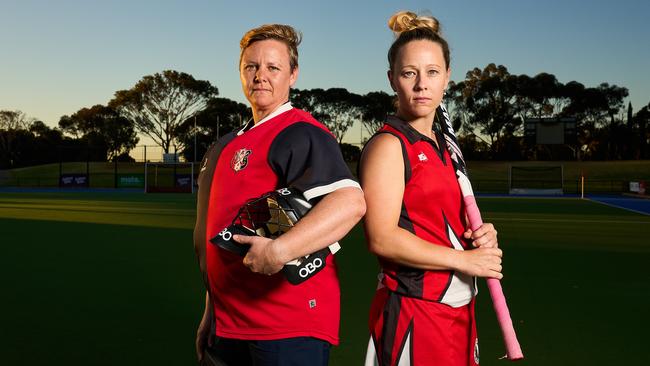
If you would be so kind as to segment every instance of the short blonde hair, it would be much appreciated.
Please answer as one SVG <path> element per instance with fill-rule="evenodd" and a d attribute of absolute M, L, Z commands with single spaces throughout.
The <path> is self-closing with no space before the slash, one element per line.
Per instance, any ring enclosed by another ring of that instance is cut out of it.
<path fill-rule="evenodd" d="M 239 62 L 240 66 L 244 50 L 249 46 L 255 42 L 270 39 L 274 39 L 282 42 L 286 44 L 289 52 L 291 70 L 295 69 L 298 65 L 298 52 L 297 48 L 302 39 L 302 34 L 291 26 L 280 24 L 266 24 L 259 27 L 249 30 L 242 38 L 240 42 L 240 58 Z"/>

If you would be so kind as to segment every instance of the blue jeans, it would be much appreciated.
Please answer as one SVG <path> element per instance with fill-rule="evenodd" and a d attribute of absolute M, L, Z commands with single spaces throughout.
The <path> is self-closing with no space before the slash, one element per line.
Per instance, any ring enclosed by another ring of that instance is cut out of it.
<path fill-rule="evenodd" d="M 324 340 L 308 337 L 297 337 L 277 340 L 254 341 L 220 338 L 216 338 L 214 344 L 206 351 L 217 361 L 214 365 L 236 366 L 328 366 L 330 344 Z"/>

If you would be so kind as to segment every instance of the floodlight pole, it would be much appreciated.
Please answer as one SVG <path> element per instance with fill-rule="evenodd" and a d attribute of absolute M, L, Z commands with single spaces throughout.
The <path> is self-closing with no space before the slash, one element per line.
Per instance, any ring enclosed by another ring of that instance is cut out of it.
<path fill-rule="evenodd" d="M 363 147 L 363 137 L 362 139 L 363 132 L 363 128 L 362 115 L 363 114 L 359 113 L 359 120 L 360 130 L 359 143 L 360 147 Z"/>

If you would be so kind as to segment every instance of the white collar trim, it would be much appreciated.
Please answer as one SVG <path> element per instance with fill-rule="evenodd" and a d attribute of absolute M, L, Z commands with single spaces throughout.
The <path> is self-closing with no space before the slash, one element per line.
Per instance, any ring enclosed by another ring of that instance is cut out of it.
<path fill-rule="evenodd" d="M 290 102 L 286 102 L 280 106 L 274 111 L 270 114 L 261 120 L 257 123 L 253 125 L 250 129 L 252 129 L 274 118 L 279 115 L 292 109 L 293 109 L 293 107 Z M 255 122 L 251 119 L 240 131 L 238 131 L 237 135 L 241 135 L 242 134 L 246 131 L 248 126 L 250 123 L 254 123 Z"/>

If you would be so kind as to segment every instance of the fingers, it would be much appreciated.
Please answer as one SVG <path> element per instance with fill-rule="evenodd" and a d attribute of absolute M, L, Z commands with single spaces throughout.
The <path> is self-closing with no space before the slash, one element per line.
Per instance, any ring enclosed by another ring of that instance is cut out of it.
<path fill-rule="evenodd" d="M 242 261 L 243 264 L 253 272 L 270 276 L 276 273 L 281 270 L 282 266 L 274 266 L 265 258 L 255 254 L 249 251 Z"/>
<path fill-rule="evenodd" d="M 503 277 L 502 269 L 503 271 L 502 264 L 502 260 L 501 256 L 500 256 L 497 264 L 495 264 L 493 269 L 492 270 L 493 273 L 489 274 L 488 277 L 495 278 L 501 280 Z"/>
<path fill-rule="evenodd" d="M 256 262 L 253 257 L 249 252 L 244 258 L 242 262 L 243 264 L 253 272 L 258 273 L 262 273 L 262 268 L 256 265 Z"/>
<path fill-rule="evenodd" d="M 485 277 L 493 278 L 499 280 L 503 279 L 503 274 L 500 272 L 492 271 L 494 272 L 489 275 Z"/>
<path fill-rule="evenodd" d="M 497 232 L 492 223 L 484 223 L 484 224 L 480 226 L 477 230 L 472 233 L 472 238 L 475 239 L 479 237 L 483 236 L 487 234 L 492 233 L 496 236 Z"/>
<path fill-rule="evenodd" d="M 259 273 L 263 273 L 263 268 L 258 264 L 259 258 L 258 250 L 252 247 L 253 245 L 262 241 L 269 240 L 261 237 L 240 235 L 234 235 L 233 238 L 236 242 L 243 244 L 247 244 L 251 245 L 251 248 L 243 259 L 242 261 L 243 265 L 249 268 L 252 272 Z"/>
<path fill-rule="evenodd" d="M 205 342 L 203 337 L 201 334 L 197 334 L 197 338 L 195 344 L 197 358 L 200 364 L 201 361 L 202 363 L 203 355 L 203 350 L 205 347 Z"/>
<path fill-rule="evenodd" d="M 273 240 L 271 239 L 259 236 L 253 236 L 241 235 L 235 234 L 237 235 L 233 235 L 233 239 L 237 242 L 241 244 L 247 244 L 253 246 L 262 246 L 271 242 Z M 256 250 L 252 248 L 251 248 L 251 250 Z"/>
<path fill-rule="evenodd" d="M 500 248 L 488 248 L 480 247 L 476 249 L 461 252 L 463 257 L 465 260 L 465 266 L 460 271 L 472 276 L 483 277 L 488 277 L 500 279 L 504 276 L 501 274 L 502 268 L 502 258 L 503 254 Z"/>
<path fill-rule="evenodd" d="M 276 269 L 268 266 L 264 266 L 258 265 L 253 261 L 247 261 L 249 262 L 244 261 L 244 264 L 251 272 L 269 276 L 271 276 L 279 271 L 282 268 Z"/>
<path fill-rule="evenodd" d="M 239 235 L 237 234 L 233 236 L 233 239 L 237 242 L 243 244 L 253 244 L 254 240 L 258 237 L 253 236 Z"/>
<path fill-rule="evenodd" d="M 483 250 L 490 251 L 488 259 L 489 263 L 487 267 L 487 271 L 485 272 L 484 277 L 487 277 L 499 279 L 499 280 L 503 278 L 502 269 L 503 269 L 502 264 L 502 259 L 503 253 L 501 249 L 495 248 L 485 248 L 477 250 Z"/>
<path fill-rule="evenodd" d="M 261 274 L 272 275 L 280 271 L 284 265 L 284 263 L 275 250 L 278 246 L 277 242 L 272 239 L 259 236 L 234 235 L 233 238 L 237 242 L 250 245 L 250 248 L 242 261 L 243 265 L 250 269 L 252 272 Z"/>
<path fill-rule="evenodd" d="M 498 247 L 497 232 L 492 224 L 486 223 L 470 234 L 470 238 L 473 239 L 472 245 L 475 247 L 481 247 L 494 248 Z M 467 231 L 464 233 L 467 234 Z"/>

